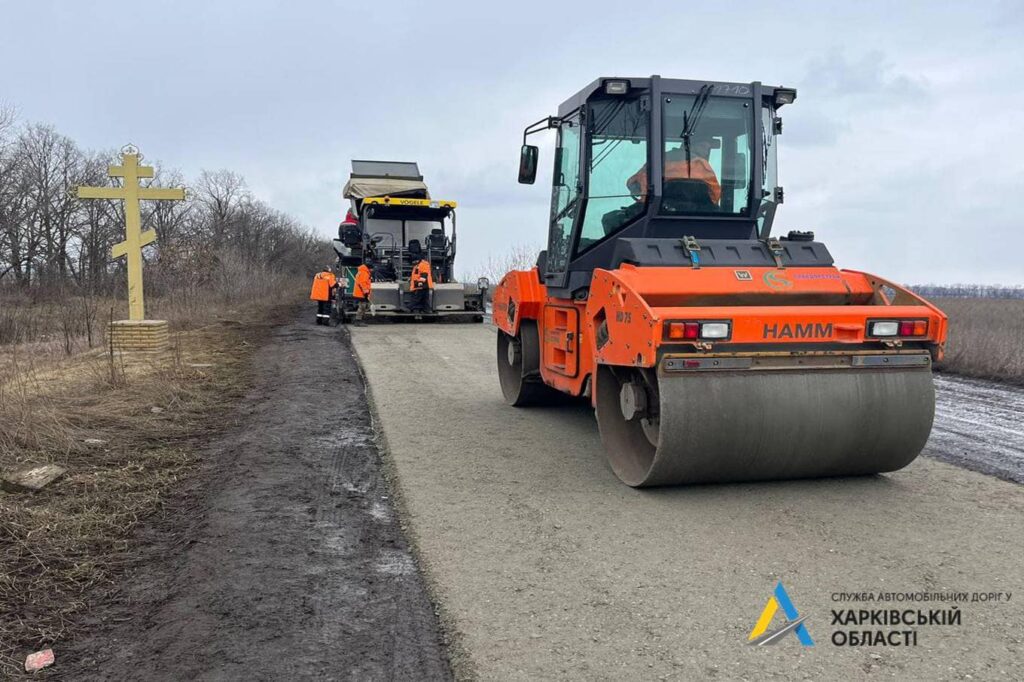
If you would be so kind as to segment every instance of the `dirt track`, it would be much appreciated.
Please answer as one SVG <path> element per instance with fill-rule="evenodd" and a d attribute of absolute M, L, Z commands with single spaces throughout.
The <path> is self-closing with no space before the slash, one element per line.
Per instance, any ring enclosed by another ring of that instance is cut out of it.
<path fill-rule="evenodd" d="M 935 426 L 926 453 L 938 459 L 1020 483 L 1024 482 L 1024 387 L 998 385 L 990 382 L 951 376 L 937 376 L 936 380 L 937 400 Z"/>
<path fill-rule="evenodd" d="M 399 526 L 381 473 L 361 379 L 343 333 L 314 325 L 305 309 L 301 321 L 282 327 L 256 355 L 257 381 L 225 435 L 206 450 L 198 484 L 171 504 L 166 516 L 177 526 L 171 536 L 152 531 L 136 540 L 149 559 L 126 583 L 120 605 L 95 610 L 86 636 L 57 651 L 57 666 L 45 674 L 73 679 L 136 680 L 223 679 L 408 679 L 443 680 L 451 678 L 436 619 Z"/>
<path fill-rule="evenodd" d="M 486 326 L 381 326 L 354 330 L 355 348 L 365 369 L 426 578 L 441 605 L 446 626 L 455 637 L 455 672 L 490 679 L 585 678 L 759 679 L 764 677 L 948 679 L 1014 679 L 1020 674 L 1023 624 L 1019 538 L 1024 522 L 1024 487 L 923 457 L 896 474 L 877 477 L 636 491 L 621 485 L 606 466 L 592 413 L 584 407 L 513 409 L 503 404 L 494 371 L 494 332 Z M 1008 604 L 962 604 L 963 625 L 923 627 L 918 647 L 833 647 L 830 609 L 866 606 L 834 602 L 836 592 L 1000 591 L 1017 593 Z M 782 580 L 818 645 L 804 649 L 793 639 L 774 647 L 748 648 L 745 640 L 777 580 Z M 993 442 L 953 436 L 946 398 L 929 454 L 983 452 Z M 985 438 L 1005 439 L 999 445 L 1020 452 L 1022 441 L 1006 442 L 1012 430 Z"/>

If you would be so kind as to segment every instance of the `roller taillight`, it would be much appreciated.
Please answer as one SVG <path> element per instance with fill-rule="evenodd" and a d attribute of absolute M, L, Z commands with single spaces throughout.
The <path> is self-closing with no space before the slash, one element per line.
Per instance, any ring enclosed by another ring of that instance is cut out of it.
<path fill-rule="evenodd" d="M 714 320 L 710 321 L 670 321 L 665 323 L 665 338 L 669 340 L 682 341 L 715 340 L 728 340 L 731 335 L 731 321 Z"/>
<path fill-rule="evenodd" d="M 868 336 L 878 338 L 889 338 L 922 337 L 927 335 L 928 329 L 928 320 L 869 320 L 868 325 Z"/>

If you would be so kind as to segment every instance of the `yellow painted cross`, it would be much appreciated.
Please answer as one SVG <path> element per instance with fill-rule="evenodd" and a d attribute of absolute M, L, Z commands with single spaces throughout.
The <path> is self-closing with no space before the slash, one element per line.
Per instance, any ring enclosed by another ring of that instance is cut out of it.
<path fill-rule="evenodd" d="M 123 185 L 119 187 L 78 187 L 78 197 L 84 199 L 108 199 L 124 201 L 125 226 L 125 240 L 112 247 L 112 258 L 127 257 L 129 319 L 139 321 L 145 319 L 142 267 L 142 248 L 156 240 L 155 231 L 151 229 L 143 232 L 141 226 L 140 200 L 185 200 L 185 190 L 180 188 L 164 188 L 142 187 L 138 181 L 142 178 L 154 178 L 154 168 L 139 165 L 139 155 L 136 151 L 122 152 L 122 165 L 109 167 L 108 176 L 123 178 Z"/>

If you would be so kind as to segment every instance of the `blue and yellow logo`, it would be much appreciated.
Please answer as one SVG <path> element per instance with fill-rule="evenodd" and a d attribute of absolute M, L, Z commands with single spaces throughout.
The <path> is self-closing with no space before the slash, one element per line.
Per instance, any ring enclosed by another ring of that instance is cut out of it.
<path fill-rule="evenodd" d="M 792 602 L 781 581 L 775 586 L 773 594 L 769 599 L 748 638 L 749 644 L 759 646 L 776 644 L 784 638 L 787 633 L 794 632 L 802 645 L 808 647 L 815 645 L 804 623 L 805 617 L 801 617 Z M 766 632 L 780 605 L 787 620 L 785 625 L 771 632 Z"/>

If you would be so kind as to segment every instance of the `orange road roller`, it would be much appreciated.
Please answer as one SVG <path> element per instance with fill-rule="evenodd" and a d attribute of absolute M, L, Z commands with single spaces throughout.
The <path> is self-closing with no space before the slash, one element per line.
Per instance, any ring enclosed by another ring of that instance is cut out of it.
<path fill-rule="evenodd" d="M 527 136 L 549 129 L 557 130 L 548 244 L 532 270 L 508 272 L 494 291 L 498 375 L 505 400 L 514 407 L 542 404 L 567 394 L 591 401 L 612 471 L 630 487 L 871 474 L 898 470 L 912 461 L 924 447 L 935 415 L 932 363 L 943 357 L 948 319 L 938 308 L 903 287 L 870 274 L 837 269 L 827 248 L 807 230 L 772 236 L 775 214 L 785 195 L 777 177 L 777 151 L 783 128 L 779 110 L 796 99 L 795 89 L 753 84 L 650 78 L 599 78 L 563 103 L 557 113 L 525 128 L 518 181 L 533 184 L 540 155 Z"/>

